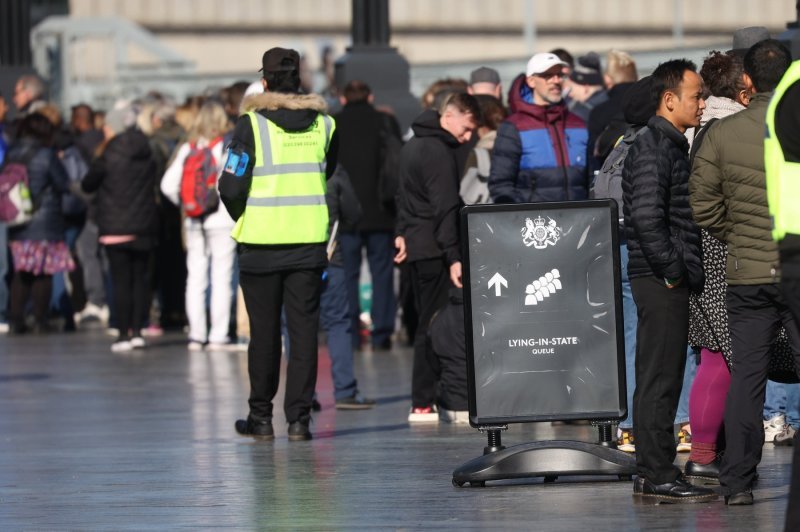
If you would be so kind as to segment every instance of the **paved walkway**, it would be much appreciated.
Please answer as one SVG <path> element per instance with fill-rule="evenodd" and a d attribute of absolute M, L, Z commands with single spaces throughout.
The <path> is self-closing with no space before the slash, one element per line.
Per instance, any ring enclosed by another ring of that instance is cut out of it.
<path fill-rule="evenodd" d="M 0 337 L 0 530 L 114 530 L 226 528 L 240 530 L 473 529 L 573 531 L 584 530 L 781 530 L 787 501 L 791 448 L 765 447 L 754 507 L 726 508 L 722 502 L 682 506 L 645 506 L 633 504 L 631 482 L 565 478 L 549 485 L 538 479 L 488 484 L 486 488 L 452 487 L 452 470 L 481 453 L 486 440 L 473 429 L 462 425 L 408 426 L 406 418 L 410 400 L 411 350 L 400 347 L 389 353 L 358 353 L 356 367 L 362 391 L 379 402 L 371 411 L 335 411 L 327 356 L 322 349 L 318 391 L 324 409 L 313 418 L 313 441 L 288 443 L 280 406 L 276 406 L 276 441 L 261 444 L 235 434 L 234 419 L 245 416 L 248 387 L 245 353 L 188 352 L 179 336 L 156 339 L 148 349 L 130 354 L 111 354 L 109 338 L 96 331 L 69 335 Z M 505 446 L 546 438 L 571 438 L 591 441 L 597 437 L 589 426 L 513 425 L 503 436 Z"/>

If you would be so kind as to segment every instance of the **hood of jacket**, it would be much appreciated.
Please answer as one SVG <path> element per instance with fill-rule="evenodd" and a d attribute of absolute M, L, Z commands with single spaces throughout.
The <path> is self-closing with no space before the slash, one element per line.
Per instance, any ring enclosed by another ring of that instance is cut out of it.
<path fill-rule="evenodd" d="M 652 77 L 646 76 L 632 85 L 627 91 L 623 100 L 623 109 L 626 122 L 635 126 L 645 126 L 657 110 L 657 102 L 652 95 Z"/>
<path fill-rule="evenodd" d="M 150 159 L 152 156 L 152 150 L 148 138 L 140 130 L 133 128 L 129 128 L 111 139 L 106 148 L 107 153 L 112 154 L 119 154 L 123 159 L 136 160 Z"/>
<path fill-rule="evenodd" d="M 307 129 L 316 119 L 318 114 L 327 112 L 327 106 L 323 98 L 315 94 L 305 94 L 270 92 L 266 92 L 259 94 L 251 95 L 244 100 L 242 106 L 242 112 L 257 111 L 284 130 L 293 131 L 301 131 Z"/>
<path fill-rule="evenodd" d="M 520 75 L 513 81 L 509 96 L 509 108 L 512 113 L 524 113 L 530 115 L 538 122 L 549 124 L 565 120 L 568 113 L 568 108 L 563 100 L 556 104 L 542 105 L 535 104 L 533 100 L 533 90 L 527 85 L 525 75 Z"/>
<path fill-rule="evenodd" d="M 411 126 L 415 137 L 423 138 L 426 137 L 436 137 L 449 146 L 455 147 L 460 145 L 457 139 L 447 131 L 442 128 L 441 126 L 439 113 L 434 110 L 426 110 L 415 119 Z"/>

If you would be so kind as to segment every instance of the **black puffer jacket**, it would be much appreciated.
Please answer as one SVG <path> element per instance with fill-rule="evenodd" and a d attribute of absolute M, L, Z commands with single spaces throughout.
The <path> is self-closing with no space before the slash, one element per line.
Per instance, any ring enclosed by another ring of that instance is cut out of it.
<path fill-rule="evenodd" d="M 27 165 L 30 191 L 35 208 L 31 221 L 25 225 L 9 229 L 9 239 L 19 241 L 23 240 L 46 241 L 63 241 L 65 225 L 61 204 L 62 195 L 68 191 L 69 179 L 65 170 L 53 149 L 42 145 L 30 138 L 26 138 L 18 141 L 6 155 L 6 161 L 28 161 Z"/>
<path fill-rule="evenodd" d="M 110 140 L 102 154 L 93 161 L 87 174 L 81 182 L 81 186 L 84 192 L 91 193 L 96 192 L 96 221 L 101 235 L 134 235 L 138 237 L 148 237 L 156 235 L 158 228 L 158 217 L 156 201 L 156 163 L 148 139 L 142 132 L 132 128 L 121 133 Z"/>
<path fill-rule="evenodd" d="M 398 193 L 398 211 L 397 234 L 405 237 L 409 262 L 444 257 L 449 265 L 460 260 L 457 213 L 462 204 L 459 194 L 459 178 L 454 150 L 460 145 L 458 140 L 440 126 L 440 116 L 436 111 L 428 110 L 415 119 L 412 125 L 414 137 L 402 148 L 400 166 L 400 189 Z"/>
<path fill-rule="evenodd" d="M 654 275 L 660 278 L 676 279 L 683 278 L 694 292 L 702 289 L 704 278 L 702 263 L 701 238 L 700 230 L 693 220 L 688 195 L 688 181 L 690 170 L 688 159 L 688 143 L 684 135 L 663 117 L 655 116 L 648 121 L 648 132 L 640 135 L 631 148 L 625 160 L 623 171 L 623 194 L 625 223 L 629 253 L 628 274 L 630 278 Z"/>

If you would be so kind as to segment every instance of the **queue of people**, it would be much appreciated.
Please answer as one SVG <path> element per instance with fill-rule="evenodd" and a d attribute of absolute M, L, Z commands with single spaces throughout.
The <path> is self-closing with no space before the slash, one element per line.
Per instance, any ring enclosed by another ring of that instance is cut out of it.
<path fill-rule="evenodd" d="M 341 110 L 330 114 L 326 100 L 303 90 L 297 51 L 274 47 L 263 54 L 260 87 L 236 85 L 178 108 L 160 94 L 116 106 L 101 117 L 86 103 L 75 107 L 67 129 L 43 99 L 44 85 L 32 75 L 20 78 L 13 97 L 18 119 L 2 128 L 3 175 L 23 171 L 31 199 L 26 220 L 6 219 L 0 230 L 4 249 L 0 272 L 11 271 L 11 284 L 0 283 L 0 320 L 13 335 L 51 332 L 51 313 L 62 312 L 66 330 L 94 319 L 113 326 L 112 352 L 146 348 L 146 337 L 183 312 L 188 323 L 187 350 L 222 351 L 246 345 L 251 389 L 248 415 L 234 424 L 239 434 L 272 440 L 273 400 L 278 389 L 282 356 L 288 356 L 284 409 L 291 441 L 309 440 L 317 370 L 317 329 L 327 332 L 338 409 L 367 409 L 376 404 L 360 393 L 351 360 L 359 349 L 389 350 L 397 340 L 398 308 L 414 355 L 408 422 L 465 421 L 464 378 L 452 378 L 455 363 L 430 321 L 462 290 L 458 211 L 464 204 L 584 200 L 590 196 L 615 198 L 625 216 L 620 221 L 629 418 L 620 421 L 619 447 L 636 453 L 638 473 L 633 495 L 665 502 L 707 502 L 717 495 L 705 485 L 719 483 L 727 505 L 751 505 L 765 425 L 783 415 L 771 442 L 792 446 L 797 429 L 785 416 L 798 410 L 797 394 L 768 397 L 767 378 L 796 383 L 800 352 L 800 331 L 781 286 L 781 262 L 792 260 L 790 236 L 778 247 L 773 238 L 772 192 L 767 188 L 763 131 L 770 124 L 791 136 L 795 129 L 767 113 L 775 92 L 792 64 L 788 50 L 758 27 L 738 32 L 730 52 L 711 52 L 701 68 L 683 58 L 664 62 L 642 80 L 630 55 L 613 49 L 603 62 L 594 52 L 574 59 L 563 49 L 534 54 L 511 84 L 505 107 L 498 73 L 482 66 L 466 80 L 440 79 L 422 97 L 423 110 L 404 136 L 392 114 L 375 106 L 369 85 L 354 79 L 341 88 Z M 359 292 L 364 250 L 372 279 L 371 331 L 365 333 Z M 612 154 L 620 164 L 614 187 L 595 187 Z M 182 258 L 183 273 L 154 259 L 170 252 Z M 174 305 L 174 279 L 182 276 L 183 305 Z M 691 451 L 684 471 L 672 464 L 679 450 Z M 71 291 L 52 287 L 72 271 Z M 248 330 L 237 330 L 237 313 L 248 316 Z M 70 149 L 82 165 L 67 164 Z M 52 305 L 66 293 L 69 305 Z M 387 199 L 385 189 L 392 184 L 397 192 Z M 244 305 L 237 305 L 237 283 Z"/>

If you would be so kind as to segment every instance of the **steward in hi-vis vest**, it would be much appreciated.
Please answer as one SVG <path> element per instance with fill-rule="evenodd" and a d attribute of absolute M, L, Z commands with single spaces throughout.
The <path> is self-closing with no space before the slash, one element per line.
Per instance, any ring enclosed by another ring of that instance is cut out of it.
<path fill-rule="evenodd" d="M 765 161 L 769 207 L 773 222 L 773 236 L 778 242 L 781 267 L 781 290 L 796 322 L 800 323 L 800 91 L 800 61 L 794 61 L 775 89 L 766 117 Z M 785 524 L 785 530 L 800 530 L 800 461 L 798 443 L 800 436 L 796 434 L 794 440 L 795 449 Z M 795 366 L 800 366 L 795 355 Z"/>
<path fill-rule="evenodd" d="M 272 401 L 278 389 L 281 354 L 280 311 L 285 311 L 291 349 L 288 366 L 284 408 L 290 440 L 306 440 L 312 438 L 308 428 L 317 370 L 317 335 L 322 274 L 327 263 L 328 211 L 325 200 L 326 182 L 336 168 L 337 137 L 334 120 L 326 114 L 326 104 L 320 96 L 300 93 L 299 56 L 295 50 L 272 48 L 262 55 L 264 93 L 245 98 L 226 156 L 225 168 L 219 182 L 220 198 L 236 223 L 231 235 L 237 242 L 241 285 L 250 322 L 251 339 L 247 353 L 251 388 L 249 417 L 236 421 L 235 428 L 240 434 L 267 439 L 273 438 Z"/>

